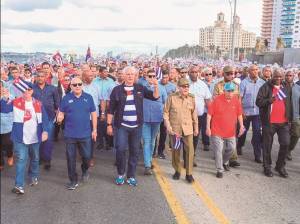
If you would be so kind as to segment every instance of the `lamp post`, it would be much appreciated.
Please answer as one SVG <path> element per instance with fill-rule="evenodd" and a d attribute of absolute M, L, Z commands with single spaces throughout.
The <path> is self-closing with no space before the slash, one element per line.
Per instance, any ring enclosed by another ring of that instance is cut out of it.
<path fill-rule="evenodd" d="M 233 14 L 232 16 L 232 0 L 229 0 L 230 10 L 231 14 L 230 15 L 230 33 L 232 39 L 232 20 L 233 22 L 232 18 Z M 231 53 L 231 51 L 229 51 L 229 58 L 232 58 Z"/>
<path fill-rule="evenodd" d="M 234 10 L 232 20 L 232 52 L 231 54 L 233 62 L 235 58 L 234 56 L 235 52 L 235 45 L 234 47 L 235 41 L 235 26 L 236 10 L 236 4 L 237 0 L 234 0 Z"/>

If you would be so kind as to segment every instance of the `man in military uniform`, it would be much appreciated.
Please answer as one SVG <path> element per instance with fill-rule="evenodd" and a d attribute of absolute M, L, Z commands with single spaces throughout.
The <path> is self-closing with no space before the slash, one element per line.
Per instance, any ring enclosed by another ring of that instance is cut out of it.
<path fill-rule="evenodd" d="M 166 128 L 168 132 L 171 136 L 172 146 L 172 164 L 176 174 L 172 175 L 174 180 L 178 180 L 180 177 L 181 168 L 180 157 L 180 150 L 176 149 L 175 148 L 174 136 L 181 137 L 181 141 L 183 142 L 186 153 L 186 180 L 191 184 L 194 180 L 192 175 L 193 163 L 194 152 L 193 141 L 193 135 L 196 136 L 198 135 L 198 120 L 197 113 L 195 105 L 195 97 L 191 94 L 189 94 L 189 81 L 185 78 L 181 78 L 178 82 L 179 91 L 170 95 L 164 107 L 164 115 L 163 115 Z"/>
<path fill-rule="evenodd" d="M 234 86 L 233 96 L 234 95 L 240 96 L 240 94 L 239 85 L 233 80 L 234 78 L 235 71 L 233 67 L 231 66 L 225 66 L 223 69 L 224 79 L 220 81 L 215 85 L 213 93 L 213 98 L 224 93 L 224 87 L 225 83 L 232 82 Z M 233 167 L 237 167 L 241 165 L 240 164 L 237 160 L 238 159 L 237 150 L 235 149 L 229 163 L 229 166 Z"/>

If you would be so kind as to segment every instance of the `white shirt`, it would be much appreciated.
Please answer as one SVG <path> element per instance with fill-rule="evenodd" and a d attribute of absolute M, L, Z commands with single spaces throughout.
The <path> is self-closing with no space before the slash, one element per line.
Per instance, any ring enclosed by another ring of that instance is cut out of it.
<path fill-rule="evenodd" d="M 196 106 L 197 114 L 198 116 L 202 116 L 205 111 L 205 100 L 207 100 L 211 98 L 212 96 L 207 85 L 203 81 L 199 79 L 195 82 L 194 82 L 189 79 L 190 82 L 189 93 L 193 94 L 195 97 Z"/>
<path fill-rule="evenodd" d="M 38 142 L 37 129 L 38 123 L 36 114 L 33 106 L 33 102 L 31 101 L 25 101 L 25 113 L 24 117 L 23 136 L 23 142 L 26 144 L 33 144 Z"/>

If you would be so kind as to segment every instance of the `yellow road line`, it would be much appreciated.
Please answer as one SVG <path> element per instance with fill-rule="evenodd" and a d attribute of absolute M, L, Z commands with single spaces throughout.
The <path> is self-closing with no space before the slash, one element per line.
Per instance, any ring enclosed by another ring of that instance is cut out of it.
<path fill-rule="evenodd" d="M 176 219 L 178 224 L 189 224 L 190 222 L 185 213 L 183 209 L 172 190 L 170 184 L 164 175 L 158 164 L 155 160 L 153 160 L 155 175 L 156 178 L 161 188 L 170 207 Z"/>
<path fill-rule="evenodd" d="M 230 223 L 228 219 L 217 206 L 205 191 L 204 189 L 199 182 L 195 181 L 192 185 L 197 194 L 208 208 L 213 215 L 218 221 L 219 223 L 224 224 L 228 224 Z"/>

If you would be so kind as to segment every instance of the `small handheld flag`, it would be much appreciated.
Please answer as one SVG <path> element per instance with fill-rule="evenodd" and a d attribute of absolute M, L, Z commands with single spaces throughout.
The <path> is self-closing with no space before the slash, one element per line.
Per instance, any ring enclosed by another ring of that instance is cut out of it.
<path fill-rule="evenodd" d="M 283 90 L 283 88 L 280 88 L 277 93 L 276 95 L 279 100 L 282 101 L 283 100 L 287 97 Z"/>
<path fill-rule="evenodd" d="M 176 150 L 180 150 L 182 142 L 181 144 L 181 137 L 177 135 L 172 135 L 173 141 L 173 143 L 172 148 Z"/>
<path fill-rule="evenodd" d="M 88 61 L 91 57 L 91 53 L 90 46 L 88 46 L 87 53 L 86 52 L 86 57 L 85 61 L 88 62 Z"/>
<path fill-rule="evenodd" d="M 56 54 L 54 54 L 52 58 L 53 58 L 53 59 L 58 65 L 62 66 L 63 64 L 63 60 L 61 55 L 57 50 Z"/>

